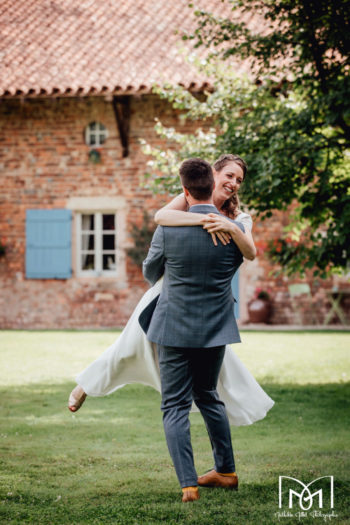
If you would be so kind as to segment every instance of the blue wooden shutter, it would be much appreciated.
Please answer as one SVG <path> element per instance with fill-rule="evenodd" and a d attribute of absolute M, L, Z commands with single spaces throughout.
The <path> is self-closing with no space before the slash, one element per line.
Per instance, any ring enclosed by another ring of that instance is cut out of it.
<path fill-rule="evenodd" d="M 237 270 L 237 271 L 233 278 L 231 282 L 232 293 L 237 302 L 235 304 L 234 310 L 236 319 L 239 319 L 239 270 Z"/>
<path fill-rule="evenodd" d="M 33 279 L 66 279 L 71 277 L 71 226 L 72 214 L 71 210 L 61 209 L 36 209 L 34 210 L 27 210 L 26 217 L 26 277 Z"/>

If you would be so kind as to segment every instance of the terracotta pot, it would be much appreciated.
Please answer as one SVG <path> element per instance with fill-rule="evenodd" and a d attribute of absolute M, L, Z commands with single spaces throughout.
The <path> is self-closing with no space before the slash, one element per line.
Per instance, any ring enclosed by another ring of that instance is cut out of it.
<path fill-rule="evenodd" d="M 271 304 L 268 300 L 260 299 L 253 299 L 248 305 L 249 321 L 252 323 L 267 323 L 269 319 L 271 312 Z"/>

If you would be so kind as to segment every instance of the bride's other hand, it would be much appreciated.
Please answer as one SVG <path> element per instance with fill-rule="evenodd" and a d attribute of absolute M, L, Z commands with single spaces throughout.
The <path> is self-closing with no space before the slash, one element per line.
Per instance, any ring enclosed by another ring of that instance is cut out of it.
<path fill-rule="evenodd" d="M 214 245 L 217 246 L 218 244 L 217 238 L 218 239 L 219 239 L 222 244 L 224 245 L 228 244 L 231 240 L 230 236 L 225 232 L 224 232 L 217 231 L 209 234 L 211 235 Z"/>
<path fill-rule="evenodd" d="M 210 233 L 219 232 L 226 233 L 229 239 L 232 232 L 233 228 L 237 228 L 237 226 L 225 217 L 215 214 L 211 213 L 207 214 L 202 220 L 204 230 L 205 229 Z"/>
<path fill-rule="evenodd" d="M 210 213 L 204 216 L 202 219 L 203 228 L 207 230 L 212 236 L 220 233 L 220 237 L 224 235 L 234 240 L 244 257 L 253 261 L 256 255 L 256 250 L 251 233 L 248 229 L 244 232 L 234 223 L 224 216 Z"/>
<path fill-rule="evenodd" d="M 207 230 L 211 235 L 213 242 L 216 247 L 218 243 L 217 240 L 218 238 L 223 245 L 224 245 L 228 244 L 231 240 L 229 233 L 228 233 L 222 229 L 218 228 L 216 228 L 211 231 L 209 231 L 209 227 L 210 229 L 212 225 L 211 219 L 212 221 L 212 217 L 217 217 L 217 215 L 215 214 L 207 214 L 200 219 L 200 223 L 203 224 L 203 228 Z"/>

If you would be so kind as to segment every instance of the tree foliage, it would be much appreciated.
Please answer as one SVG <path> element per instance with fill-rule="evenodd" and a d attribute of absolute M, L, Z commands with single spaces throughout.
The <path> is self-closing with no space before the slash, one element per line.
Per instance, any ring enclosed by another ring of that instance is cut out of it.
<path fill-rule="evenodd" d="M 280 0 L 271 1 L 246 0 L 232 2 L 232 16 L 228 19 L 218 18 L 204 11 L 196 11 L 198 26 L 192 34 L 182 38 L 194 40 L 196 46 L 208 46 L 209 56 L 205 63 L 198 60 L 198 66 L 213 79 L 214 89 L 202 99 L 178 87 L 165 86 L 154 90 L 184 112 L 181 117 L 204 122 L 193 135 L 183 134 L 158 122 L 156 128 L 159 134 L 179 146 L 163 151 L 145 146 L 145 151 L 153 155 L 151 181 L 154 190 L 175 192 L 178 187 L 177 170 L 180 160 L 190 156 L 201 156 L 211 161 L 224 152 L 238 153 L 248 162 L 249 171 L 243 186 L 243 199 L 246 204 L 257 211 L 261 219 L 270 216 L 275 209 L 286 210 L 294 203 L 289 225 L 279 250 L 271 249 L 271 254 L 287 273 L 303 273 L 306 268 L 316 268 L 315 273 L 324 277 L 329 272 L 346 269 L 348 262 L 348 246 L 350 211 L 349 179 L 350 175 L 350 101 L 349 58 L 350 22 L 349 3 L 338 0 Z M 237 61 L 248 61 L 251 69 L 248 77 L 236 72 Z M 250 19 L 262 21 L 259 32 L 250 29 Z"/>

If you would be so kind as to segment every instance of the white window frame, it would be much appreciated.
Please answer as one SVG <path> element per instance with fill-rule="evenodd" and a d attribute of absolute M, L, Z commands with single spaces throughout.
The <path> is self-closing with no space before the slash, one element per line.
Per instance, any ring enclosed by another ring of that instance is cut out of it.
<path fill-rule="evenodd" d="M 85 141 L 88 146 L 93 149 L 98 148 L 100 148 L 105 143 L 108 138 L 108 129 L 102 123 L 97 121 L 93 121 L 88 124 L 85 129 Z M 95 144 L 90 144 L 91 136 L 92 134 L 95 135 Z M 91 124 L 95 124 L 96 128 L 95 130 L 91 130 Z M 104 137 L 104 141 L 102 143 L 101 141 L 101 137 Z M 100 127 L 103 126 L 103 128 Z"/>
<path fill-rule="evenodd" d="M 99 281 L 102 279 L 115 281 L 122 289 L 126 286 L 127 278 L 125 249 L 129 247 L 127 240 L 127 227 L 126 223 L 127 211 L 127 200 L 123 197 L 119 196 L 113 197 L 102 196 L 96 197 L 82 197 L 76 196 L 68 199 L 66 203 L 66 208 L 72 210 L 74 226 L 72 240 L 73 264 L 73 277 L 92 280 L 96 279 Z M 117 246 L 116 272 L 109 271 L 99 274 L 93 270 L 78 271 L 81 266 L 81 250 L 78 254 L 78 249 L 81 244 L 81 229 L 78 225 L 80 219 L 79 214 L 109 213 L 118 215 L 116 224 Z"/>
<path fill-rule="evenodd" d="M 120 254 L 118 238 L 118 213 L 114 210 L 103 210 L 99 211 L 93 210 L 87 210 L 85 211 L 79 211 L 76 216 L 76 267 L 78 276 L 87 276 L 96 277 L 103 276 L 116 277 L 118 274 L 118 268 L 120 264 Z M 84 250 L 82 248 L 82 238 L 83 232 L 92 233 L 92 230 L 82 230 L 82 215 L 95 215 L 94 223 L 95 229 L 93 230 L 95 237 L 94 250 L 90 251 L 95 255 L 95 270 L 86 270 L 82 269 L 82 254 Z M 115 270 L 103 270 L 103 255 L 109 252 L 115 254 Z M 114 233 L 115 239 L 115 246 L 114 250 L 103 250 L 102 242 L 103 234 L 107 234 L 111 235 Z M 114 231 L 110 230 L 102 230 L 103 222 L 102 215 L 114 215 L 115 220 L 114 227 Z"/>

